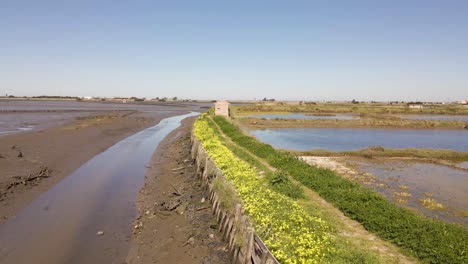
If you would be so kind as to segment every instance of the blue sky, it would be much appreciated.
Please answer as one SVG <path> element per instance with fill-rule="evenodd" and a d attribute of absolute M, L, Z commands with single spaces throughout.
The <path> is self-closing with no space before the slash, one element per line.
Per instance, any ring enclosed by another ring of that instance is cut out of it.
<path fill-rule="evenodd" d="M 411 1 L 292 1 L 97 1 L 41 1 L 1 0 L 0 5 L 0 93 L 20 95 L 136 96 L 149 98 L 159 96 L 199 99 L 258 99 L 263 97 L 293 100 L 456 100 L 468 98 L 468 1 Z"/>

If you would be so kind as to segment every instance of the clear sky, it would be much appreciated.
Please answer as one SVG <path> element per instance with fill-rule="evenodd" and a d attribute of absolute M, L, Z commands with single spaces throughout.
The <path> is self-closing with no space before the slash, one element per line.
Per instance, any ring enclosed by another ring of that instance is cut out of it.
<path fill-rule="evenodd" d="M 462 0 L 392 0 L 294 1 L 216 0 L 164 1 L 34 0 L 0 0 L 0 93 L 18 95 L 133 96 L 149 98 L 159 96 L 199 99 L 258 99 L 263 97 L 293 100 L 434 100 L 440 101 L 468 99 L 468 0 Z"/>

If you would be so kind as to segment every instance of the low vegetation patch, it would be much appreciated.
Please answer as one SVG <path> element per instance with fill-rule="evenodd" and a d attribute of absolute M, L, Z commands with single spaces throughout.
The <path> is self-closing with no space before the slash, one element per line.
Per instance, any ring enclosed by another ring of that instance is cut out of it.
<path fill-rule="evenodd" d="M 272 187 L 272 189 L 276 191 L 294 199 L 303 198 L 304 198 L 304 193 L 300 186 L 291 182 L 291 181 L 285 172 L 281 171 L 280 171 L 268 175 L 267 179 L 270 184 Z"/>
<path fill-rule="evenodd" d="M 432 198 L 422 198 L 418 200 L 420 201 L 420 203 L 426 208 L 433 210 L 443 210 L 445 207 L 443 205 Z"/>
<path fill-rule="evenodd" d="M 366 229 L 391 242 L 423 261 L 429 263 L 468 263 L 468 231 L 460 226 L 426 218 L 403 208 L 397 206 L 372 190 L 361 186 L 337 175 L 330 170 L 317 168 L 309 165 L 290 153 L 276 150 L 269 145 L 259 142 L 253 138 L 242 133 L 239 128 L 222 117 L 213 117 L 225 135 L 229 136 L 231 140 L 267 162 L 277 169 L 285 172 L 307 187 L 313 190 L 342 211 L 347 216 L 361 223 Z"/>

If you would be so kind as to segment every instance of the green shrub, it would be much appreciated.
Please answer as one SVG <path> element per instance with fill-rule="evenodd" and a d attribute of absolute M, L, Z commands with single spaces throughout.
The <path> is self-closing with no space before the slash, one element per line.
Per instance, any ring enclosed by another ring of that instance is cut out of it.
<path fill-rule="evenodd" d="M 280 172 L 275 172 L 267 175 L 267 179 L 273 190 L 275 191 L 283 194 L 294 199 L 304 198 L 304 192 L 301 187 L 297 184 L 295 184 L 288 178 L 287 174 L 282 171 L 278 171 Z"/>

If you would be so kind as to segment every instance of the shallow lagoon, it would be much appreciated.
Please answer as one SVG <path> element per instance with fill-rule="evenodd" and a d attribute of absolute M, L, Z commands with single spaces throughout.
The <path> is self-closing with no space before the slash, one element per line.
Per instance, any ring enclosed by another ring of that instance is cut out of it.
<path fill-rule="evenodd" d="M 296 150 L 303 151 L 315 149 L 324 149 L 336 151 L 357 150 L 373 146 L 382 146 L 388 148 L 419 148 L 450 149 L 458 151 L 468 151 L 468 130 L 432 130 L 410 129 L 380 129 L 358 128 L 282 128 L 280 129 L 250 130 L 249 132 L 262 142 L 269 144 L 277 148 Z"/>

